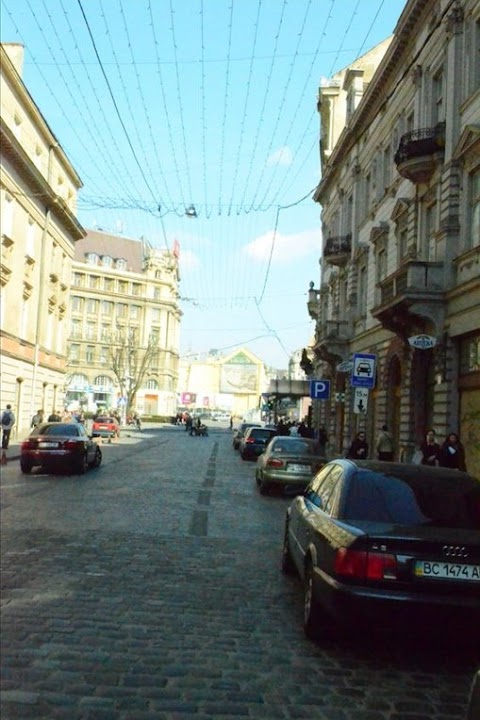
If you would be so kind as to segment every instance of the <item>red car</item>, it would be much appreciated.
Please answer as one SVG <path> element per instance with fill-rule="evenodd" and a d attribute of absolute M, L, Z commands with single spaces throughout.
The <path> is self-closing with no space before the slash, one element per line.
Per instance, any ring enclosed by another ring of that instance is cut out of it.
<path fill-rule="evenodd" d="M 92 430 L 92 437 L 113 438 L 119 438 L 120 434 L 120 427 L 116 419 L 111 416 L 99 416 L 93 421 Z"/>
<path fill-rule="evenodd" d="M 51 422 L 41 424 L 34 429 L 30 435 L 21 445 L 20 466 L 23 473 L 29 474 L 34 466 L 42 466 L 46 471 L 60 469 L 79 474 L 85 473 L 88 468 L 98 467 L 102 460 L 101 450 L 88 435 L 82 423 L 74 423 Z"/>

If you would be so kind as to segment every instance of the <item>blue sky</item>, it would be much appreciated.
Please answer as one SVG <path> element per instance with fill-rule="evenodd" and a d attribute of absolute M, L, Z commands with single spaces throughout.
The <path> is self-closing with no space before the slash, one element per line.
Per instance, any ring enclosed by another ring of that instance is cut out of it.
<path fill-rule="evenodd" d="M 172 247 L 175 240 L 180 243 L 181 301 L 182 312 L 181 353 L 193 355 L 215 349 L 226 353 L 244 345 L 268 365 L 285 369 L 290 353 L 306 345 L 315 331 L 306 309 L 308 286 L 312 279 L 318 287 L 321 238 L 318 206 L 310 199 L 319 178 L 317 92 L 322 79 L 329 77 L 392 33 L 406 2 L 402 0 L 94 0 L 1 0 L 1 41 L 25 44 L 24 81 L 83 181 L 79 202 L 79 218 L 85 228 L 98 228 L 136 238 L 144 237 L 156 248 Z M 193 204 L 198 217 L 187 218 L 184 210 Z"/>

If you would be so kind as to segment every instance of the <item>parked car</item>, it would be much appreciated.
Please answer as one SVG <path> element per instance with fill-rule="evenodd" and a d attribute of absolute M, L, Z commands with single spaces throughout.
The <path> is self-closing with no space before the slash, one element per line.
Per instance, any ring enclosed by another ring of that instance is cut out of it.
<path fill-rule="evenodd" d="M 89 467 L 97 467 L 101 464 L 102 458 L 101 450 L 98 446 L 88 435 L 83 424 L 73 423 L 52 422 L 42 424 L 36 427 L 21 445 L 20 466 L 23 473 L 29 474 L 34 466 L 41 466 L 48 471 L 60 469 L 83 475 Z"/>
<path fill-rule="evenodd" d="M 258 423 L 254 423 L 242 422 L 236 429 L 233 434 L 232 443 L 233 448 L 237 450 L 239 449 L 240 442 L 244 435 L 245 431 L 251 427 L 262 427 Z"/>
<path fill-rule="evenodd" d="M 479 720 L 480 716 L 480 668 L 475 674 L 472 683 L 470 691 L 467 710 L 467 714 L 465 720 Z"/>
<path fill-rule="evenodd" d="M 265 450 L 266 446 L 272 437 L 275 435 L 276 431 L 262 427 L 251 427 L 246 430 L 243 436 L 240 440 L 239 447 L 240 454 L 243 460 L 255 460 Z"/>
<path fill-rule="evenodd" d="M 328 628 L 358 626 L 419 627 L 437 636 L 456 631 L 457 641 L 480 633 L 480 482 L 468 474 L 455 470 L 397 463 L 338 459 L 327 463 L 312 480 L 302 496 L 295 498 L 286 514 L 282 567 L 285 572 L 297 571 L 304 583 L 304 628 L 307 635 L 314 636 Z"/>
<path fill-rule="evenodd" d="M 264 452 L 258 457 L 255 476 L 257 485 L 262 495 L 272 488 L 278 488 L 287 493 L 297 493 L 303 491 L 315 474 L 326 462 L 316 441 L 300 437 L 278 436 L 272 438 Z"/>
<path fill-rule="evenodd" d="M 92 426 L 92 437 L 99 437 L 112 439 L 112 438 L 116 439 L 120 437 L 120 426 L 115 417 L 102 415 L 94 419 Z"/>

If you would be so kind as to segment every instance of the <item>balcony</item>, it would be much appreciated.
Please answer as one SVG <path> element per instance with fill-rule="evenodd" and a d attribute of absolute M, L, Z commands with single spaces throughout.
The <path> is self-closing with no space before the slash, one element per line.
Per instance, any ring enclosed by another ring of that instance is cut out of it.
<path fill-rule="evenodd" d="M 438 329 L 443 321 L 444 305 L 444 267 L 442 262 L 431 262 L 415 260 L 410 260 L 395 272 L 387 277 L 378 284 L 377 289 L 376 304 L 372 309 L 372 315 L 378 319 L 384 327 L 406 338 L 414 330 L 424 328 L 426 322 L 433 323 Z"/>
<path fill-rule="evenodd" d="M 348 235 L 327 238 L 323 251 L 323 256 L 327 262 L 328 262 L 332 265 L 339 266 L 344 266 L 351 256 L 352 242 L 352 234 L 346 234 Z"/>
<path fill-rule="evenodd" d="M 436 166 L 443 157 L 445 141 L 445 123 L 441 122 L 432 128 L 418 129 L 403 135 L 400 140 L 399 146 L 394 158 L 399 174 L 415 184 L 428 182 L 432 176 Z"/>
<path fill-rule="evenodd" d="M 314 289 L 314 284 L 312 281 L 309 288 L 307 307 L 310 317 L 314 320 L 318 320 L 320 316 L 321 306 L 321 290 Z"/>
<path fill-rule="evenodd" d="M 319 358 L 331 362 L 339 358 L 343 359 L 347 357 L 349 343 L 352 336 L 352 330 L 351 323 L 346 320 L 328 320 L 317 325 L 316 336 L 316 341 L 314 349 L 315 355 Z"/>

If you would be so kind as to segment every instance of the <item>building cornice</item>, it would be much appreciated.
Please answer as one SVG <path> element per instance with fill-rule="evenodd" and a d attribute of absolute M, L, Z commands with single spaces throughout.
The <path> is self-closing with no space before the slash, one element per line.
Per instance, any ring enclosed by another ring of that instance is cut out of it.
<path fill-rule="evenodd" d="M 0 141 L 2 153 L 18 171 L 36 198 L 40 200 L 59 220 L 74 241 L 85 236 L 86 231 L 69 208 L 63 198 L 56 194 L 43 175 L 36 167 L 9 127 L 0 117 Z"/>

